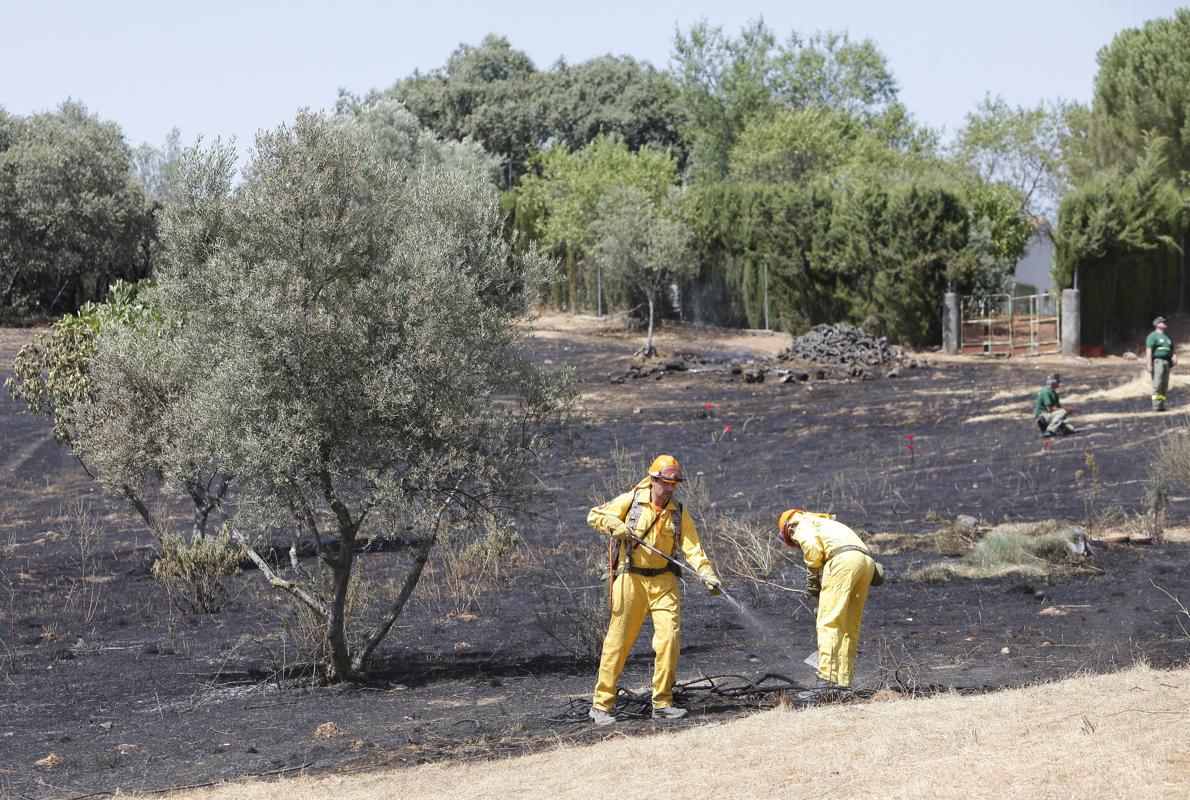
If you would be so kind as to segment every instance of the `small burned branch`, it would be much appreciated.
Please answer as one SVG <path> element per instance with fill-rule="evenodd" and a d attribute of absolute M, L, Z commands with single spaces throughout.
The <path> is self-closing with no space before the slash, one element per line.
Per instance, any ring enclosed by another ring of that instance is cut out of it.
<path fill-rule="evenodd" d="M 152 512 L 135 491 L 130 487 L 125 485 L 120 488 L 120 494 L 138 514 L 144 521 L 149 531 L 159 546 L 164 541 L 167 530 L 163 522 Z"/>
<path fill-rule="evenodd" d="M 292 581 L 288 581 L 278 576 L 269 565 L 254 549 L 243 534 L 231 527 L 231 536 L 242 546 L 249 557 L 257 566 L 272 586 L 285 590 L 310 609 L 326 620 L 329 616 L 329 612 L 323 605 Z"/>

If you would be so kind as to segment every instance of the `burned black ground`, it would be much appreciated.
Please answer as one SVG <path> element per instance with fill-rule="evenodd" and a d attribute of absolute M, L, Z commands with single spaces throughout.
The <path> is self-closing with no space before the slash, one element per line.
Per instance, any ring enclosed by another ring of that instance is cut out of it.
<path fill-rule="evenodd" d="M 1159 439 L 1185 423 L 1183 414 L 1152 415 L 1143 393 L 1112 392 L 1137 378 L 1136 362 L 945 361 L 874 380 L 747 384 L 722 364 L 616 384 L 639 341 L 624 335 L 549 332 L 529 338 L 535 356 L 551 366 L 572 366 L 580 383 L 585 430 L 573 453 L 561 453 L 539 474 L 534 516 L 520 525 L 523 544 L 513 582 L 460 615 L 430 575 L 386 644 L 376 670 L 367 682 L 327 688 L 305 673 L 282 635 L 289 608 L 252 570 L 231 579 L 232 599 L 218 615 L 179 612 L 150 574 L 153 542 L 134 516 L 112 503 L 50 434 L 48 422 L 0 400 L 0 733 L 0 796 L 43 798 L 165 788 L 253 774 L 352 769 L 508 754 L 611 735 L 567 717 L 590 693 L 594 669 L 544 633 L 534 615 L 549 619 L 580 593 L 597 591 L 598 538 L 584 525 L 585 513 L 608 478 L 617 446 L 641 460 L 670 451 L 707 486 L 710 515 L 770 522 L 790 504 L 829 511 L 866 533 L 897 533 L 912 546 L 961 513 L 984 521 L 1097 518 L 1114 506 L 1123 516 L 1143 510 L 1149 465 Z M 935 556 L 915 546 L 888 548 L 889 583 L 873 591 L 866 614 L 858 685 L 872 688 L 898 681 L 981 690 L 1117 668 L 1142 658 L 1158 666 L 1188 663 L 1190 644 L 1170 595 L 1190 603 L 1190 543 L 1177 535 L 1149 547 L 1096 547 L 1093 565 L 1039 582 L 1015 578 L 930 584 L 903 582 L 897 574 Z M 807 682 L 812 676 L 800 660 L 815 647 L 811 612 L 782 592 L 729 581 L 728 588 L 752 610 L 752 623 L 692 585 L 686 586 L 681 679 L 774 672 Z M 1044 446 L 1026 412 L 1043 374 L 1057 367 L 1064 373 L 1064 395 L 1084 412 L 1085 433 Z M 89 514 L 102 528 L 102 545 L 85 571 L 73 532 L 77 513 Z M 641 690 L 649 681 L 651 659 L 646 628 L 626 671 L 624 686 Z M 407 557 L 398 548 L 365 558 L 369 578 L 381 585 Z M 697 704 L 684 726 L 748 712 L 749 703 Z M 731 354 L 692 333 L 669 347 L 721 359 Z M 1190 500 L 1175 496 L 1168 522 L 1185 526 Z M 24 334 L 4 330 L 4 364 Z M 644 734 L 658 725 L 630 719 L 616 728 Z M 1088 453 L 1099 473 L 1094 487 L 1086 481 Z M 316 739 L 315 729 L 332 721 L 335 735 Z M 793 567 L 773 580 L 796 586 Z M 34 765 L 53 752 L 58 766 Z"/>

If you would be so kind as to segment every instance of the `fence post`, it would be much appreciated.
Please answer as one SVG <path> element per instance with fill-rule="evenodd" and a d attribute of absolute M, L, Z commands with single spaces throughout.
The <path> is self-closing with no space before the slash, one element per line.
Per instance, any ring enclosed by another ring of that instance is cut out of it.
<path fill-rule="evenodd" d="M 961 347 L 961 330 L 960 303 L 959 294 L 947 291 L 944 295 L 943 322 L 943 352 L 947 354 L 959 354 Z"/>
<path fill-rule="evenodd" d="M 1063 355 L 1072 356 L 1080 356 L 1081 347 L 1080 314 L 1079 303 L 1080 291 L 1076 289 L 1066 289 L 1062 291 L 1061 302 L 1061 351 Z"/>

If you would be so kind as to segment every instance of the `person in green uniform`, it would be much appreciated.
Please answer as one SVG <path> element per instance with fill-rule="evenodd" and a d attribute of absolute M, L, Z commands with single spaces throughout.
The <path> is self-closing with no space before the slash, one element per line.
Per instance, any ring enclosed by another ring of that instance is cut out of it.
<path fill-rule="evenodd" d="M 1061 381 L 1059 373 L 1053 373 L 1047 377 L 1035 400 L 1034 417 L 1044 437 L 1048 438 L 1057 435 L 1073 434 L 1075 430 L 1066 420 L 1068 412 L 1061 405 L 1058 390 Z"/>
<path fill-rule="evenodd" d="M 1153 321 L 1154 329 L 1146 338 L 1147 364 L 1152 380 L 1152 407 L 1154 411 L 1161 412 L 1165 410 L 1165 403 L 1171 369 L 1176 363 L 1173 342 L 1166 332 L 1166 321 L 1164 317 L 1158 317 Z"/>

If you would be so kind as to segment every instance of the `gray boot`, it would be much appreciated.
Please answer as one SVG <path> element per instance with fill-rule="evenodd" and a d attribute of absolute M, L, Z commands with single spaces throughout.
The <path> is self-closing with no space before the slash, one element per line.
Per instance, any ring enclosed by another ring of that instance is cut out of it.
<path fill-rule="evenodd" d="M 592 706 L 588 713 L 588 717 L 598 726 L 606 726 L 616 723 L 616 718 L 609 712 Z"/>
<path fill-rule="evenodd" d="M 653 719 L 676 720 L 685 717 L 688 713 L 686 709 L 672 706 L 655 708 L 653 710 Z"/>
<path fill-rule="evenodd" d="M 799 702 L 809 705 L 813 705 L 830 702 L 837 697 L 841 687 L 829 680 L 818 678 L 812 687 L 797 694 L 796 698 Z"/>

